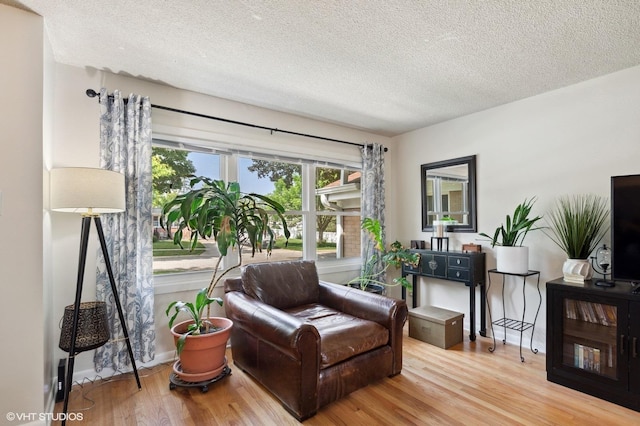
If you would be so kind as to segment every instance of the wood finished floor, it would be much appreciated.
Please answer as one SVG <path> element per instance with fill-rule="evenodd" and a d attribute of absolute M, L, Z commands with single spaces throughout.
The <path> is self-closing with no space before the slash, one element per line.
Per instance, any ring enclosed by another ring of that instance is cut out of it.
<path fill-rule="evenodd" d="M 487 352 L 493 340 L 480 337 L 472 343 L 465 334 L 465 342 L 446 350 L 409 338 L 405 330 L 403 371 L 400 375 L 377 382 L 323 408 L 312 418 L 305 421 L 305 425 L 591 425 L 640 425 L 640 413 L 546 381 L 545 354 L 534 354 L 523 348 L 524 363 L 520 362 L 517 345 L 499 343 L 495 353 Z M 108 425 L 289 425 L 298 424 L 267 391 L 231 363 L 232 375 L 211 386 L 206 394 L 197 389 L 169 389 L 170 364 L 165 364 L 141 370 L 142 390 L 138 391 L 132 373 L 111 379 L 73 387 L 68 411 L 82 414 L 83 422 L 66 422 L 71 426 L 75 424 Z M 59 402 L 55 410 L 62 410 Z"/>

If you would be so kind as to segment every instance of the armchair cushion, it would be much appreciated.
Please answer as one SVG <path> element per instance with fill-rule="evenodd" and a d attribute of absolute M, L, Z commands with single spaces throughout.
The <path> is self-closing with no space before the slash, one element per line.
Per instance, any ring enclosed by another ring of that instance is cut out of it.
<path fill-rule="evenodd" d="M 309 304 L 285 310 L 289 314 L 301 319 L 306 323 L 313 325 L 318 331 L 320 338 L 321 369 L 331 366 L 347 359 L 387 344 L 389 339 L 389 333 L 386 328 L 375 322 L 359 318 L 318 304 Z"/>
<path fill-rule="evenodd" d="M 295 261 L 293 262 L 285 262 L 254 264 L 250 264 L 243 267 L 241 276 L 244 292 L 250 296 L 276 308 L 283 309 L 317 302 L 319 297 L 319 281 L 314 261 Z"/>

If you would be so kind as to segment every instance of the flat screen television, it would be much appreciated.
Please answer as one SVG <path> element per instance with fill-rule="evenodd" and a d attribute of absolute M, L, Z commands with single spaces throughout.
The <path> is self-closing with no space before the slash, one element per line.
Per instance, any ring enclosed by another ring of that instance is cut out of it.
<path fill-rule="evenodd" d="M 640 283 L 640 175 L 628 175 L 626 176 L 615 176 L 611 178 L 611 201 L 612 205 L 611 214 L 612 260 L 612 280 L 617 281 L 624 281 L 636 284 Z"/>

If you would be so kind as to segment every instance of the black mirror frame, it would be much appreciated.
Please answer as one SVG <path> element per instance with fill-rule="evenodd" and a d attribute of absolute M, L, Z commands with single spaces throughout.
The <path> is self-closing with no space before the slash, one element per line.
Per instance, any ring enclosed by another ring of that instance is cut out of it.
<path fill-rule="evenodd" d="M 469 194 L 469 224 L 464 224 L 450 225 L 448 228 L 449 232 L 477 232 L 477 223 L 476 186 L 476 155 L 464 157 L 449 160 L 445 160 L 421 165 L 421 184 L 422 216 L 422 230 L 425 232 L 433 232 L 433 225 L 428 225 L 427 214 L 427 199 L 426 176 L 428 170 L 457 165 L 465 164 L 468 166 L 469 176 L 468 188 Z"/>

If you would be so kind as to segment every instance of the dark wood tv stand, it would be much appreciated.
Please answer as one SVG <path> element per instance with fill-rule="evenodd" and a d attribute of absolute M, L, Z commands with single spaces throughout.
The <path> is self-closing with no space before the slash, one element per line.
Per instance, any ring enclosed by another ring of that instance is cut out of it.
<path fill-rule="evenodd" d="M 417 277 L 422 276 L 462 283 L 469 287 L 469 298 L 470 340 L 475 342 L 476 336 L 475 316 L 476 312 L 476 286 L 480 286 L 480 324 L 479 335 L 486 337 L 486 303 L 485 254 L 480 252 L 467 252 L 414 249 L 410 251 L 421 254 L 420 264 L 415 268 L 405 265 L 402 269 L 402 276 L 412 275 L 412 308 L 417 307 Z M 402 298 L 406 300 L 406 289 L 402 287 Z"/>
<path fill-rule="evenodd" d="M 627 282 L 617 282 L 615 286 L 610 288 L 595 286 L 595 280 L 578 285 L 566 283 L 560 278 L 547 283 L 547 376 L 548 380 L 635 410 L 640 412 L 640 295 L 631 293 L 632 285 Z"/>

